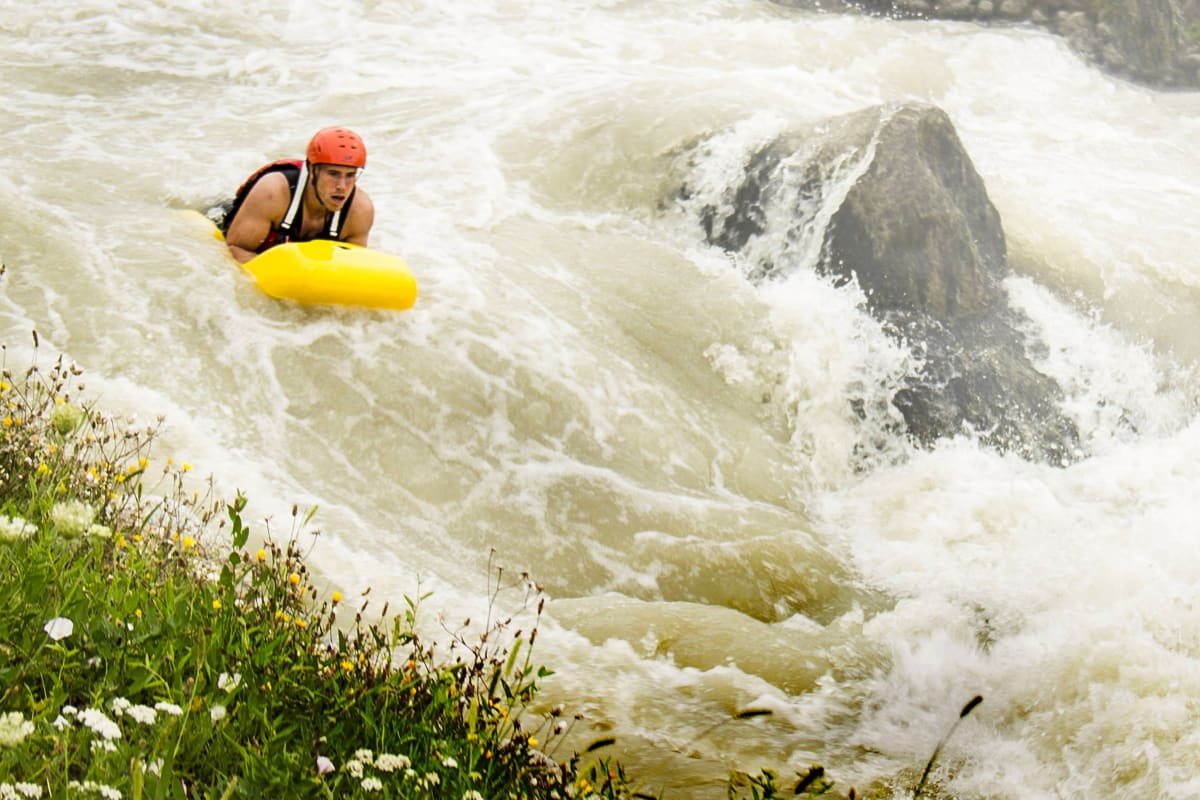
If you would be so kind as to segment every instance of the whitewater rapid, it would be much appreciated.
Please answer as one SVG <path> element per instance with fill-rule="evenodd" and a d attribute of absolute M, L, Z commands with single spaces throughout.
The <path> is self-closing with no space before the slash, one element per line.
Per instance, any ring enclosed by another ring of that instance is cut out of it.
<path fill-rule="evenodd" d="M 1052 36 L 1034 30 L 800 14 L 759 0 L 483 0 L 469 6 L 410 0 L 348 2 L 84 0 L 16 5 L 0 19 L 0 79 L 6 90 L 0 177 L 0 335 L 9 365 L 31 356 L 31 332 L 86 370 L 86 394 L 107 410 L 146 422 L 164 416 L 159 456 L 189 461 L 226 495 L 247 491 L 251 516 L 287 536 L 291 505 L 318 506 L 310 559 L 329 587 L 399 600 L 429 591 L 430 628 L 487 610 L 489 562 L 529 573 L 550 596 L 537 654 L 555 670 L 544 697 L 585 713 L 572 745 L 606 735 L 646 787 L 675 798 L 724 798 L 727 773 L 771 767 L 785 776 L 821 761 L 839 784 L 905 798 L 965 701 L 985 697 L 944 748 L 934 778 L 948 797 L 1200 797 L 1200 551 L 1197 534 L 1200 361 L 1200 95 L 1151 91 L 1098 73 Z M 877 103 L 932 102 L 949 113 L 1002 218 L 1014 273 L 1007 290 L 1045 344 L 1036 365 L 1063 386 L 1088 456 L 1065 470 L 998 454 L 963 436 L 921 452 L 893 433 L 889 401 L 913 359 L 863 312 L 861 296 L 803 269 L 781 283 L 751 285 L 736 259 L 705 245 L 699 222 L 678 199 L 680 185 L 729 182 L 754 149 L 778 134 Z M 416 308 L 403 314 L 300 308 L 262 297 L 192 212 L 226 196 L 262 162 L 299 155 L 312 131 L 345 124 L 364 136 L 371 159 L 360 184 L 377 205 L 371 245 L 404 256 L 422 287 Z M 773 713 L 730 722 L 747 707 Z"/>

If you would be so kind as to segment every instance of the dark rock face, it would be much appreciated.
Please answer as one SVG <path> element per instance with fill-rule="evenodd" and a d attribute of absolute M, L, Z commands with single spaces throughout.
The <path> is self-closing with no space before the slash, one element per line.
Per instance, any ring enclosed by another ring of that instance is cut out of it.
<path fill-rule="evenodd" d="M 817 268 L 841 283 L 856 281 L 865 294 L 869 311 L 895 336 L 922 355 L 923 365 L 894 399 L 911 435 L 925 444 L 972 429 L 989 445 L 1036 459 L 1066 464 L 1078 449 L 1077 431 L 1058 409 L 1062 390 L 1030 364 L 1026 348 L 1038 346 L 1021 332 L 1024 320 L 1009 306 L 1002 281 L 1008 270 L 1001 220 L 946 114 L 936 107 L 910 104 L 891 109 L 873 108 L 830 121 L 819 133 L 786 135 L 761 150 L 751 160 L 729 208 L 707 207 L 701 217 L 710 242 L 750 256 L 752 280 L 770 280 L 800 266 L 777 247 L 760 258 L 756 243 L 770 234 L 767 219 L 787 218 L 786 243 L 821 237 Z"/>
<path fill-rule="evenodd" d="M 1006 270 L 1006 246 L 998 213 L 987 198 L 986 189 L 962 147 L 947 115 L 934 107 L 905 106 L 885 117 L 876 109 L 861 117 L 880 133 L 869 168 L 849 190 L 841 206 L 832 217 L 826 243 L 828 268 L 847 279 L 851 271 L 867 294 L 870 307 L 877 312 L 902 312 L 913 308 L 947 322 L 991 309 L 1004 301 L 999 283 Z M 862 129 L 857 135 L 873 135 Z"/>
<path fill-rule="evenodd" d="M 1032 23 L 1063 37 L 1084 57 L 1114 74 L 1157 88 L 1200 89 L 1200 2 L 1196 0 L 772 0 L 780 5 L 815 11 L 842 13 L 860 13 L 897 18 L 970 20 L 985 23 Z"/>

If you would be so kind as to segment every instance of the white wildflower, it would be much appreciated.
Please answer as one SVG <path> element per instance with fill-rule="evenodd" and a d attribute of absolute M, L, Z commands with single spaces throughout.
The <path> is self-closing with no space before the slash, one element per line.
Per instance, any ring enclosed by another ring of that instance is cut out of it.
<path fill-rule="evenodd" d="M 470 790 L 463 795 L 463 800 L 484 800 L 483 796 L 477 791 Z"/>
<path fill-rule="evenodd" d="M 318 775 L 322 775 L 332 773 L 335 769 L 334 765 L 330 759 L 324 756 L 318 756 L 316 763 Z"/>
<path fill-rule="evenodd" d="M 368 749 L 357 749 L 354 755 L 354 760 L 370 764 L 374 759 L 374 755 L 372 750 Z"/>
<path fill-rule="evenodd" d="M 78 717 L 81 723 L 106 740 L 112 740 L 121 738 L 121 732 L 117 724 L 107 717 L 103 712 L 96 709 L 88 708 L 79 712 Z"/>
<path fill-rule="evenodd" d="M 87 528 L 84 535 L 88 537 L 101 538 L 107 539 L 112 538 L 112 530 L 108 526 L 98 523 L 94 523 Z"/>
<path fill-rule="evenodd" d="M 126 698 L 118 696 L 119 697 L 114 698 L 111 704 L 112 710 L 117 717 L 123 716 L 127 710 L 131 708 L 133 704 Z"/>
<path fill-rule="evenodd" d="M 60 534 L 69 537 L 76 537 L 87 531 L 94 521 L 95 512 L 92 507 L 78 500 L 68 500 L 54 504 L 51 509 L 49 515 L 51 521 Z"/>
<path fill-rule="evenodd" d="M 152 726 L 156 722 L 157 714 L 155 709 L 140 704 L 130 706 L 125 713 L 136 721 L 147 726 Z"/>
<path fill-rule="evenodd" d="M 0 516 L 0 540 L 16 540 L 29 538 L 37 532 L 36 526 L 20 517 Z"/>
<path fill-rule="evenodd" d="M 162 712 L 171 716 L 180 716 L 184 713 L 180 706 L 167 702 L 160 701 L 155 704 L 154 708 L 158 711 Z"/>
<path fill-rule="evenodd" d="M 43 629 L 50 638 L 55 641 L 59 641 L 70 636 L 73 632 L 74 626 L 73 621 L 65 617 L 56 617 L 46 622 Z"/>
<path fill-rule="evenodd" d="M 423 781 L 424 786 L 427 788 L 431 788 L 440 784 L 440 776 L 435 773 L 427 773 Z"/>
<path fill-rule="evenodd" d="M 23 798 L 32 798 L 34 799 L 42 797 L 42 788 L 38 785 L 30 783 L 19 782 L 14 784 L 0 783 L 0 800 L 20 800 Z"/>
<path fill-rule="evenodd" d="M 33 722 L 25 720 L 22 713 L 14 711 L 0 715 L 0 747 L 7 747 L 19 745 L 34 729 Z"/>
<path fill-rule="evenodd" d="M 223 705 L 213 705 L 210 709 L 210 718 L 213 723 L 218 722 L 224 719 L 227 715 L 227 708 Z"/>
<path fill-rule="evenodd" d="M 443 759 L 442 764 L 445 767 L 449 769 L 456 769 L 458 766 L 457 761 L 452 757 L 447 757 Z"/>
<path fill-rule="evenodd" d="M 82 782 L 71 780 L 68 785 L 68 788 L 80 791 L 97 794 L 106 800 L 122 800 L 122 795 L 120 791 L 112 787 L 92 781 L 86 781 Z"/>
<path fill-rule="evenodd" d="M 346 770 L 353 778 L 357 779 L 362 777 L 364 768 L 363 762 L 356 760 L 351 760 L 346 765 Z"/>
<path fill-rule="evenodd" d="M 233 692 L 241 684 L 241 677 L 240 673 L 235 673 L 231 676 L 227 673 L 223 672 L 218 675 L 218 688 L 223 690 L 227 693 Z"/>
<path fill-rule="evenodd" d="M 161 775 L 161 771 L 165 761 L 161 758 L 159 758 L 147 763 L 144 766 L 145 772 L 159 776 Z"/>
<path fill-rule="evenodd" d="M 90 744 L 90 748 L 92 752 L 116 752 L 117 748 L 115 742 L 107 739 L 93 739 Z"/>
<path fill-rule="evenodd" d="M 380 779 L 372 777 L 368 777 L 361 781 L 361 786 L 364 791 L 369 792 L 376 792 L 381 791 L 383 786 Z"/>
<path fill-rule="evenodd" d="M 381 771 L 389 773 L 395 770 L 407 768 L 411 766 L 411 762 L 409 758 L 403 755 L 394 755 L 385 753 L 380 755 L 375 763 L 375 767 Z"/>
<path fill-rule="evenodd" d="M 68 720 L 60 713 L 52 723 L 55 728 L 61 732 L 73 727 L 69 720 Z"/>

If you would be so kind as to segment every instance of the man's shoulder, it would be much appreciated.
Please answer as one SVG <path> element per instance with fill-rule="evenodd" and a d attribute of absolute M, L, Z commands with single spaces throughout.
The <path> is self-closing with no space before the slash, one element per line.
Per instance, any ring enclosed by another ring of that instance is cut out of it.
<path fill-rule="evenodd" d="M 373 202 L 368 193 L 364 190 L 360 188 L 356 188 L 354 198 L 355 203 L 362 203 L 365 207 L 373 208 Z"/>
<path fill-rule="evenodd" d="M 246 199 L 247 204 L 262 205 L 268 206 L 280 203 L 285 204 L 290 201 L 291 191 L 289 180 L 283 172 L 275 171 L 262 175 L 251 188 Z"/>

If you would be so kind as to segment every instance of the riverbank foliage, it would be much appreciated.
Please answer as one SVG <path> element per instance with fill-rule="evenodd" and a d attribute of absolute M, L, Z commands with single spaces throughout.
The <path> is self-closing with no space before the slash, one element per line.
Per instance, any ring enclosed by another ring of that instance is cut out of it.
<path fill-rule="evenodd" d="M 503 593 L 525 601 L 521 631 L 509 616 L 446 632 L 449 645 L 429 646 L 415 632 L 421 598 L 411 599 L 399 615 L 374 614 L 368 597 L 348 598 L 318 589 L 292 534 L 276 542 L 269 532 L 252 543 L 241 496 L 229 504 L 213 500 L 211 486 L 194 481 L 190 465 L 152 461 L 150 447 L 156 430 L 110 417 L 77 401 L 79 371 L 59 360 L 51 368 L 4 369 L 0 387 L 0 687 L 0 797 L 205 798 L 505 798 L 628 797 L 634 794 L 620 770 L 573 755 L 559 762 L 556 745 L 575 721 L 561 709 L 531 710 L 542 671 L 530 659 L 542 602 L 529 580 L 494 574 L 493 609 Z M 292 533 L 305 523 L 293 509 Z"/>

